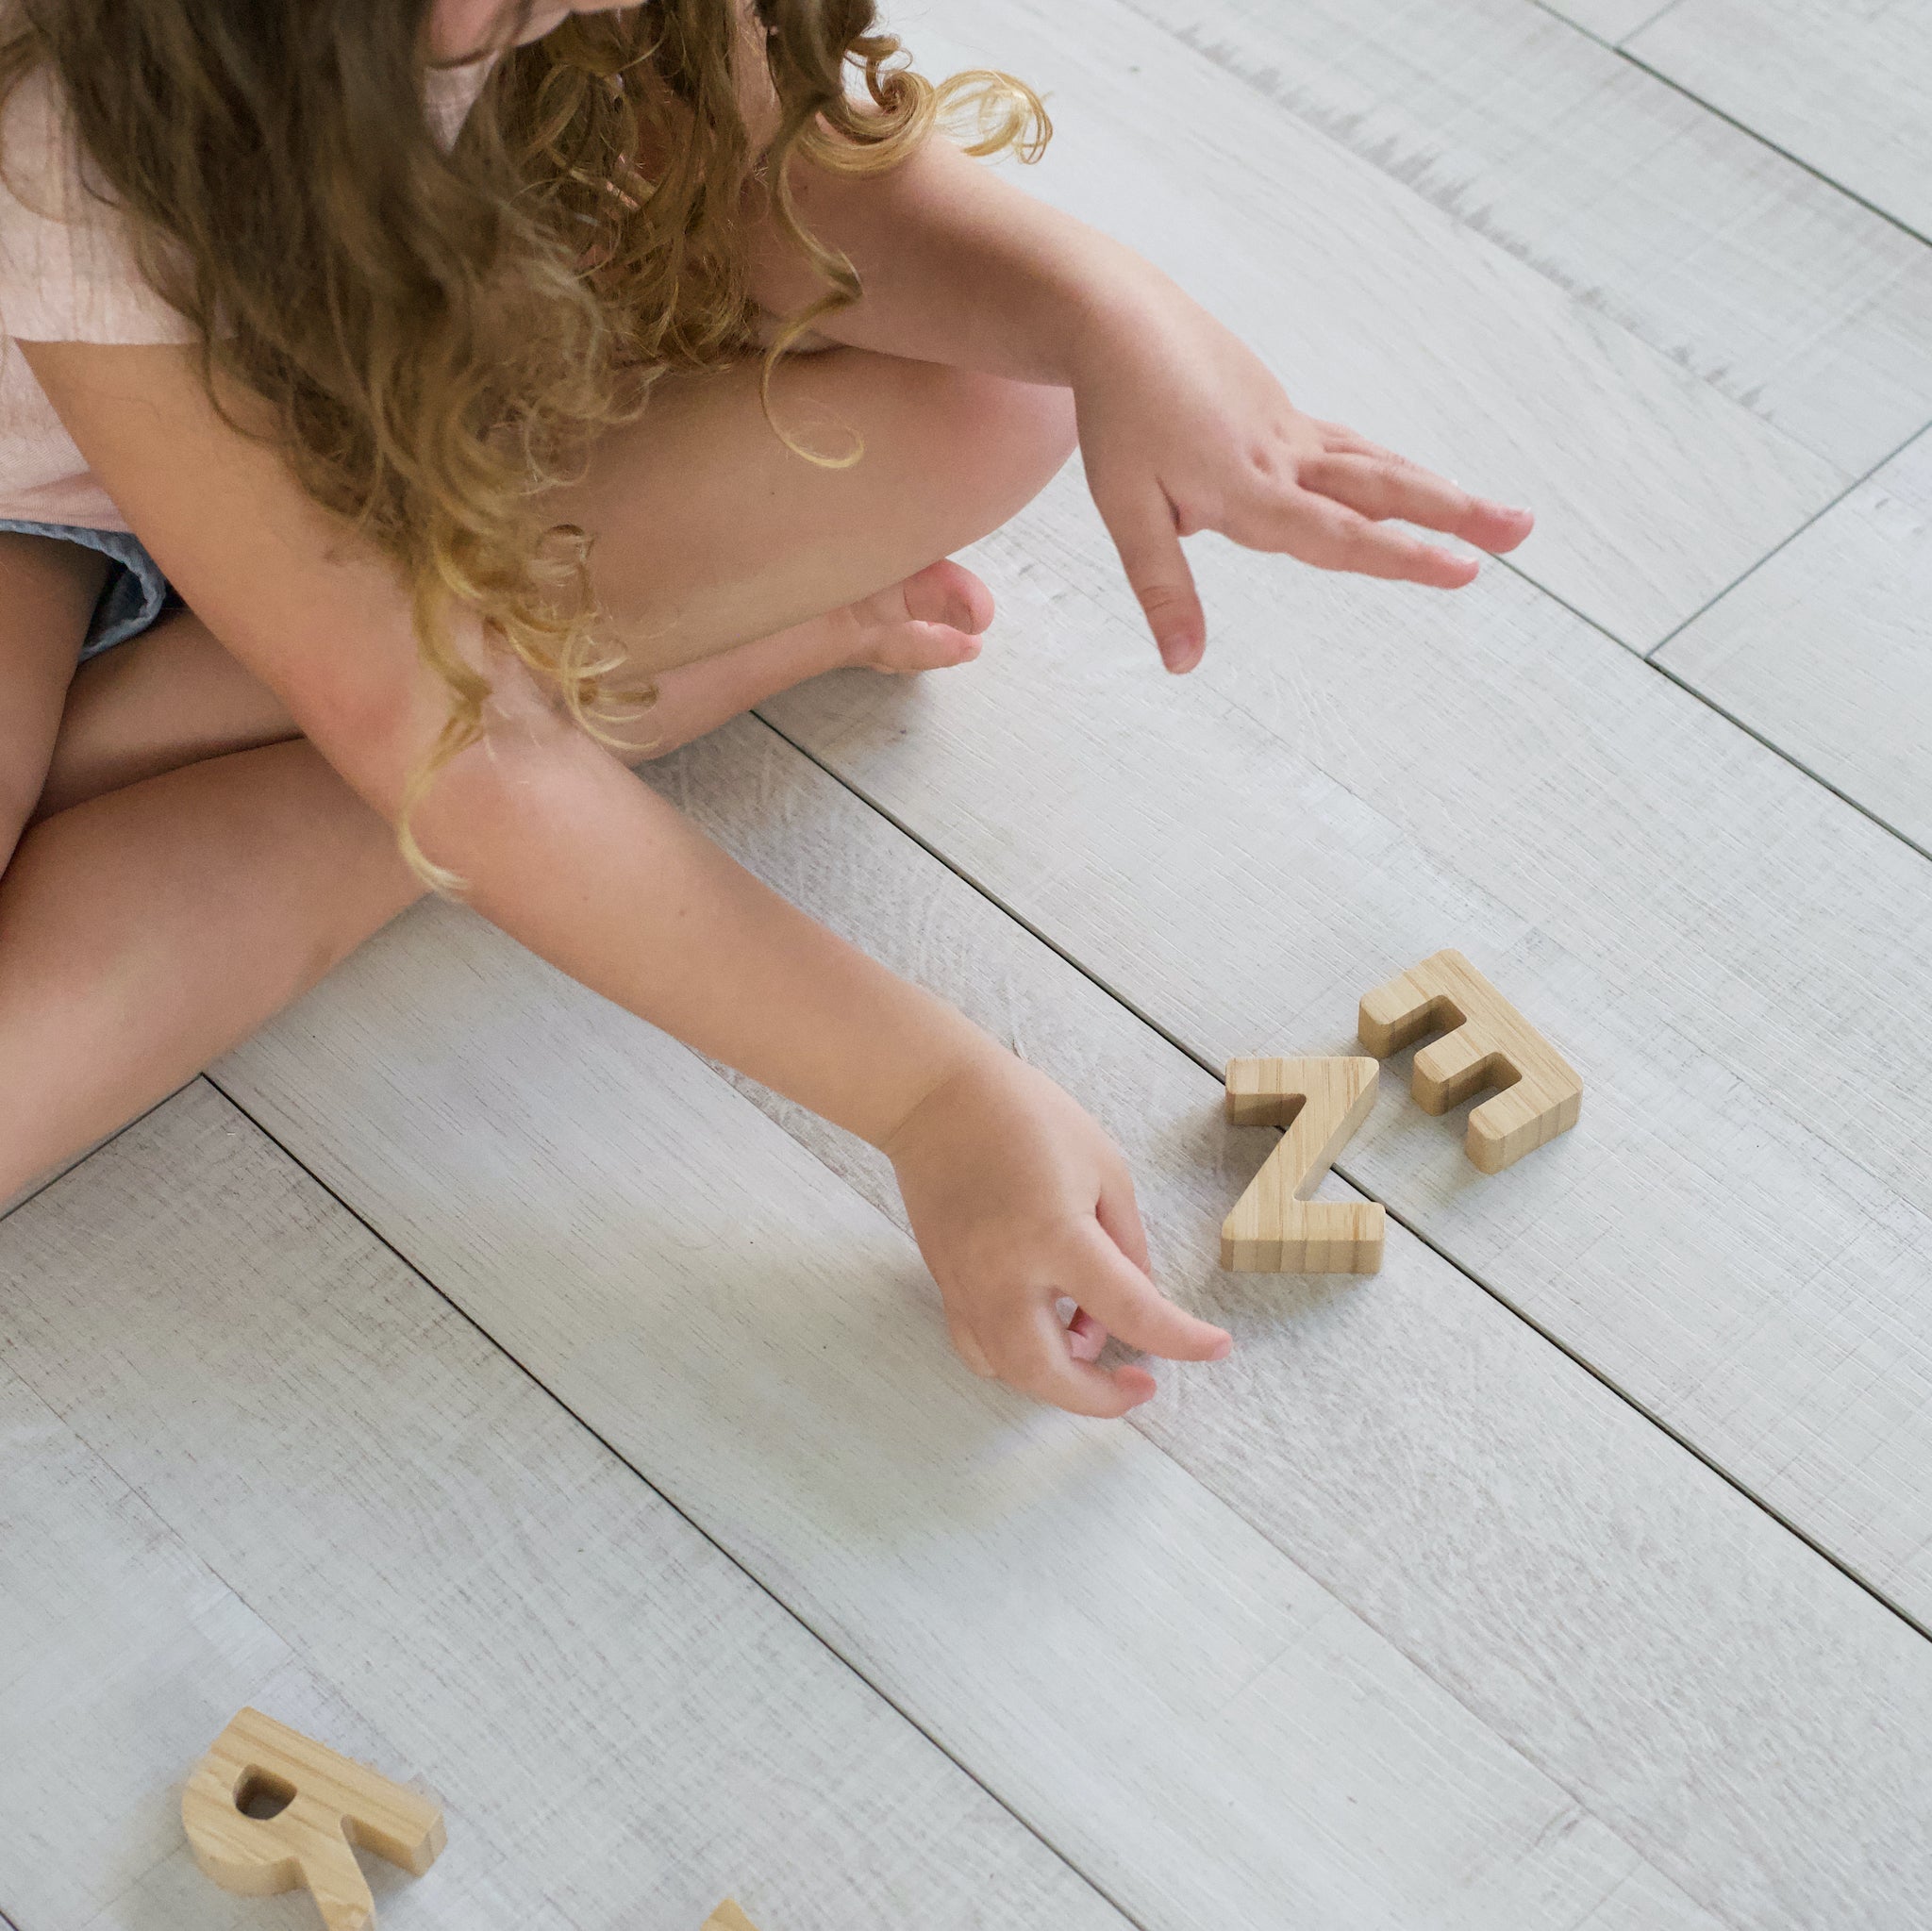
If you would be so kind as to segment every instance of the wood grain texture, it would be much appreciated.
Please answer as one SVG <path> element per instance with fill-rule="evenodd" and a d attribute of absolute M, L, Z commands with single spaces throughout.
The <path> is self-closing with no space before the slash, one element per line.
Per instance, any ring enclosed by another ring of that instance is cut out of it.
<path fill-rule="evenodd" d="M 384 1931 L 519 1931 L 568 1923 L 593 1931 L 691 1931 L 726 1892 L 784 1931 L 926 1925 L 1123 1931 L 1116 1913 L 205 1085 L 192 1087 L 0 1227 L 0 1655 L 33 1667 L 0 1669 L 0 1889 L 26 1931 L 308 1931 L 308 1899 L 230 1900 L 194 1869 L 178 1820 L 180 1780 L 238 1705 L 250 1702 L 360 1758 L 433 1786 L 448 1808 L 450 1851 L 420 1880 L 371 1864 Z"/>
<path fill-rule="evenodd" d="M 1783 156 L 1526 0 L 1132 0 L 1130 4 L 1288 113 L 1360 157 L 1748 409 L 1854 474 L 1867 472 L 1932 417 L 1932 251 Z M 1658 11 L 1658 0 L 1639 0 L 1592 25 L 1609 39 Z"/>
<path fill-rule="evenodd" d="M 1923 1093 L 1932 1089 L 1932 1037 L 1899 1021 L 1932 1003 L 1932 867 L 1743 734 L 1506 574 L 1452 597 L 1387 591 L 1203 542 L 1193 550 L 1211 628 L 1205 667 L 1184 680 L 1162 674 L 1076 476 L 974 557 L 1005 606 L 1004 624 L 973 670 L 902 691 L 856 676 L 804 689 L 767 708 L 785 730 L 1211 1065 L 1240 1052 L 1343 1050 L 1358 993 L 1452 936 L 1523 999 L 1600 1099 L 1584 1125 L 1501 1184 L 1476 1182 L 1451 1139 L 1416 1113 L 1384 1107 L 1348 1152 L 1349 1174 L 1888 1593 L 1932 1621 L 1932 1181 Z"/>
<path fill-rule="evenodd" d="M 364 1849 L 416 1877 L 425 1874 L 448 1842 L 439 1804 L 250 1706 L 235 1715 L 189 1775 L 181 1796 L 181 1823 L 200 1869 L 213 1883 L 233 1893 L 264 1897 L 303 1888 L 309 1893 L 328 1931 L 366 1931 L 375 1920 L 375 1899 L 355 1853 Z M 280 1803 L 272 1815 L 250 1808 L 257 1794 Z"/>
<path fill-rule="evenodd" d="M 1534 505 L 1540 530 L 1514 560 L 1530 576 L 1637 648 L 1649 648 L 1841 490 L 1849 476 L 1373 165 L 1296 120 L 1115 0 L 1090 0 L 1073 14 L 1012 0 L 954 0 L 903 25 L 931 68 L 991 64 L 1022 73 L 1048 92 L 1058 136 L 1027 185 L 1148 254 L 1256 347 L 1304 408 L 1338 419 L 1495 495 Z M 1158 100 L 1159 140 L 1148 137 L 1152 100 Z"/>
<path fill-rule="evenodd" d="M 1226 1116 L 1237 1125 L 1287 1127 L 1286 1133 L 1222 1224 L 1221 1266 L 1237 1272 L 1372 1274 L 1382 1266 L 1386 1214 L 1380 1204 L 1357 1201 L 1312 1201 L 1309 1197 L 1374 1106 L 1380 1070 L 1373 1059 L 1340 1056 L 1326 1058 L 1241 1058 L 1226 1068 Z"/>
<path fill-rule="evenodd" d="M 934 1294 L 908 1238 L 696 1058 L 557 975 L 459 911 L 436 907 L 396 927 L 220 1073 L 334 1188 L 959 1761 L 1150 1931 L 1227 1926 L 1572 1926 L 1629 1880 L 1658 1893 L 1660 1924 L 1708 1923 L 1703 1911 L 1623 1839 L 1140 1433 L 1042 1409 L 966 1373 L 947 1349 Z M 461 1002 L 425 997 L 425 975 L 465 989 Z"/>
<path fill-rule="evenodd" d="M 1525 1017 L 1461 953 L 1450 948 L 1435 954 L 1364 995 L 1358 1008 L 1358 1036 L 1365 1050 L 1381 1058 L 1429 1039 L 1413 1057 L 1411 1093 L 1424 1112 L 1437 1117 L 1481 1094 L 1490 1093 L 1468 1115 L 1464 1145 L 1467 1157 L 1482 1174 L 1496 1174 L 1577 1124 L 1583 1089 L 1574 1072 Z"/>
<path fill-rule="evenodd" d="M 665 792 L 788 896 L 951 999 L 1091 1106 L 1134 1163 L 1164 1285 L 1238 1333 L 1230 1363 L 1170 1374 L 1142 1424 L 1163 1448 L 1566 1789 L 1586 1815 L 1607 1813 L 1647 1862 L 1586 1920 L 1597 1931 L 1646 1931 L 1674 1922 L 1679 1886 L 1730 1924 L 1828 1926 L 1896 1918 L 1932 1880 L 1918 1793 L 1927 1785 L 1925 1645 L 1471 1282 L 1399 1233 L 1374 1284 L 1246 1282 L 1214 1269 L 1215 1228 L 1267 1146 L 1264 1133 L 1225 1124 L 1219 1080 L 1182 1057 L 980 896 L 755 724 L 743 724 L 652 770 Z M 608 1007 L 567 1020 L 490 952 L 464 945 L 460 962 L 406 926 L 387 961 L 368 956 L 220 1073 L 406 1244 L 480 1258 L 435 1264 L 451 1280 L 494 1264 L 496 1209 L 473 1224 L 472 1201 L 550 1182 L 606 1134 L 603 1090 L 621 1089 L 614 1132 L 658 1101 L 615 1061 L 628 1036 Z M 576 1269 L 603 1217 L 621 1214 L 625 1253 L 647 1249 L 662 1210 L 638 1221 L 641 1190 L 701 1187 L 706 1204 L 681 1246 L 724 1255 L 745 1208 L 734 1175 L 679 1180 L 616 1146 L 614 1196 L 594 1174 L 551 1218 Z M 886 1211 L 897 1212 L 889 1172 L 874 1152 L 764 1094 L 760 1105 Z M 962 1468 L 1024 1465 L 1061 1426 L 1020 1410 Z M 955 1369 L 905 1359 L 890 1323 L 866 1371 L 918 1404 Z M 1257 879 L 1292 852 L 1272 821 L 1238 856 Z M 1280 977 L 1260 986 L 1280 1024 L 1306 1034 L 1324 1009 L 1283 998 Z M 432 987 L 492 989 L 470 1035 Z M 1358 980 L 1344 974 L 1332 999 L 1333 1048 L 1344 1050 Z M 498 1075 L 471 1063 L 527 1031 L 541 1033 Z M 602 1356 L 575 1320 L 550 1344 L 574 1361 Z M 767 1358 L 840 1344 L 816 1321 Z M 874 1642 L 876 1615 L 841 1606 L 841 1625 Z M 649 1398 L 611 1396 L 627 1426 L 656 1411 Z M 500 1155 L 444 1124 L 488 1120 Z M 974 1611 L 992 1584 L 967 1568 L 959 1583 Z M 847 1405 L 876 1411 L 886 1397 L 862 1383 Z M 854 1502 L 839 1519 L 879 1520 Z"/>
<path fill-rule="evenodd" d="M 1932 435 L 1928 433 L 1791 541 L 1657 652 L 1657 660 L 1923 849 L 1932 849 Z"/>
<path fill-rule="evenodd" d="M 1632 55 L 1925 237 L 1932 237 L 1932 127 L 1924 109 L 1932 86 L 1932 12 L 1919 0 L 1679 0 L 1625 42 Z"/>

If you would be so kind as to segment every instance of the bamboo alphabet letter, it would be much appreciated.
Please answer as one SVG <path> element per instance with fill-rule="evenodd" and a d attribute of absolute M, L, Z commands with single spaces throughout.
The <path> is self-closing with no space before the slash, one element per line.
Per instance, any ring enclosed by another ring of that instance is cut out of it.
<path fill-rule="evenodd" d="M 1436 1116 L 1486 1089 L 1497 1090 L 1468 1118 L 1466 1156 L 1482 1173 L 1494 1174 L 1577 1124 L 1583 1086 L 1577 1074 L 1509 1002 L 1458 952 L 1445 949 L 1362 997 L 1358 1032 L 1362 1046 L 1380 1059 L 1430 1033 L 1442 1034 L 1415 1057 L 1411 1090 L 1424 1110 Z"/>
<path fill-rule="evenodd" d="M 1226 1074 L 1226 1112 L 1235 1124 L 1286 1126 L 1285 1136 L 1223 1224 L 1222 1266 L 1234 1272 L 1374 1273 L 1383 1260 L 1385 1216 L 1382 1205 L 1366 1202 L 1313 1202 L 1307 1199 L 1374 1107 L 1380 1069 L 1371 1057 L 1247 1058 L 1231 1061 Z"/>
<path fill-rule="evenodd" d="M 735 1900 L 727 1899 L 722 1902 L 701 1931 L 757 1931 Z"/>
<path fill-rule="evenodd" d="M 182 1798 L 182 1820 L 199 1866 L 217 1885 L 232 1892 L 262 1896 L 307 1886 L 330 1931 L 362 1931 L 374 1922 L 374 1899 L 350 1846 L 365 1848 L 418 1876 L 426 1872 L 446 1842 L 440 1806 L 251 1708 L 236 1715 L 189 1778 Z M 262 1801 L 282 1806 L 271 1815 L 249 1814 Z"/>

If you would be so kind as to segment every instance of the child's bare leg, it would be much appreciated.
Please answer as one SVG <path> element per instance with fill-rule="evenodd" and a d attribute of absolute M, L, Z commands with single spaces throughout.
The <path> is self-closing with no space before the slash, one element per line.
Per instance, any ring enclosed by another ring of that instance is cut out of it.
<path fill-rule="evenodd" d="M 223 648 L 192 613 L 180 613 L 132 642 L 89 661 L 75 677 L 33 817 L 47 818 L 91 797 L 196 761 L 287 740 L 296 731 L 279 699 Z M 663 757 L 778 692 L 831 670 L 862 665 L 902 674 L 965 663 L 978 654 L 977 635 L 991 618 L 991 599 L 976 577 L 943 560 L 888 589 L 776 633 L 654 674 L 658 699 L 636 724 L 616 735 L 641 757 Z"/>
<path fill-rule="evenodd" d="M 397 854 L 392 829 L 354 793 L 306 741 L 296 740 L 188 765 L 90 800 L 31 827 L 0 882 L 0 1064 L 6 1067 L 7 1106 L 0 1107 L 0 1201 L 166 1095 L 300 993 L 422 890 Z"/>
<path fill-rule="evenodd" d="M 779 425 L 837 448 L 842 430 L 856 430 L 865 444 L 865 458 L 847 470 L 816 468 L 776 440 L 760 408 L 756 368 L 663 381 L 640 420 L 606 437 L 584 481 L 552 496 L 552 514 L 593 532 L 592 565 L 602 601 L 624 626 L 633 659 L 657 675 L 754 638 L 764 638 L 891 588 L 1002 525 L 1046 484 L 1074 447 L 1070 393 L 852 349 L 837 349 L 785 364 L 774 386 Z"/>
<path fill-rule="evenodd" d="M 296 730 L 278 699 L 214 640 L 198 619 L 185 612 L 166 618 L 141 637 L 87 661 L 75 675 L 34 816 L 43 819 L 91 798 L 192 763 L 294 737 Z"/>
<path fill-rule="evenodd" d="M 9 1107 L 0 1121 L 0 1199 L 160 1097 L 291 999 L 418 893 L 386 826 L 302 741 L 276 742 L 198 761 L 204 724 L 153 694 L 159 726 L 143 739 L 138 704 L 121 712 L 118 729 L 66 738 L 49 806 L 0 881 L 0 1064 L 8 1067 Z M 659 417 L 685 473 L 639 459 L 630 495 L 606 465 L 592 479 L 610 520 L 599 528 L 606 593 L 657 648 L 639 657 L 667 692 L 644 734 L 691 736 L 850 649 L 856 630 L 907 642 L 892 607 L 935 594 L 931 620 L 961 631 L 984 620 L 977 593 L 949 575 L 902 593 L 894 587 L 999 524 L 1060 466 L 1072 432 L 1047 393 L 843 353 L 812 358 L 835 369 L 833 395 L 863 420 L 877 485 L 867 491 L 792 458 L 737 480 L 708 472 L 755 451 L 768 434 L 737 376 L 692 382 Z M 281 736 L 289 721 L 254 691 L 223 685 L 234 704 L 225 726 Z M 696 581 L 678 541 L 745 581 L 719 589 Z M 158 758 L 181 766 L 94 796 L 89 791 Z M 689 517 L 691 497 L 701 495 L 719 528 Z M 836 515 L 814 502 L 828 486 L 836 491 Z M 742 654 L 728 648 L 746 635 L 765 640 Z M 683 684 L 664 661 L 692 667 Z"/>
<path fill-rule="evenodd" d="M 36 825 L 0 882 L 0 1044 L 12 1091 L 25 1100 L 0 1127 L 0 1200 L 162 1097 L 265 1021 L 421 892 L 396 853 L 393 833 L 293 731 L 282 707 L 192 619 L 184 615 L 88 666 L 123 658 L 127 670 L 77 693 Z M 643 724 L 654 757 L 676 748 L 789 685 L 843 664 L 915 669 L 920 659 L 957 661 L 988 613 L 985 593 L 968 573 L 941 564 L 898 591 L 667 674 Z"/>
<path fill-rule="evenodd" d="M 843 349 L 803 358 L 777 385 L 781 422 L 804 421 L 826 441 L 836 422 L 858 428 L 868 456 L 852 471 L 815 469 L 776 441 L 758 407 L 756 371 L 666 379 L 641 421 L 608 439 L 585 482 L 555 498 L 554 514 L 593 529 L 599 591 L 628 629 L 637 664 L 658 683 L 659 702 L 635 730 L 640 754 L 661 755 L 796 682 L 855 661 L 909 671 L 965 661 L 991 603 L 970 574 L 934 562 L 997 527 L 1043 486 L 1073 447 L 1072 408 L 1066 393 Z M 287 739 L 294 729 L 279 701 L 190 617 L 179 617 L 82 667 L 72 691 L 38 810 L 43 818 L 98 792 L 203 758 Z"/>

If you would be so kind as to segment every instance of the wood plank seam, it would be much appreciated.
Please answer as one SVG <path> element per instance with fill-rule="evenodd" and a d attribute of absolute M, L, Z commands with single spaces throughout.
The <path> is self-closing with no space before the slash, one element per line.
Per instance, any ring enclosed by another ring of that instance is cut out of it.
<path fill-rule="evenodd" d="M 1523 0 L 1454 0 L 1424 21 L 1350 8 L 1347 1 L 1128 0 L 1135 13 L 1211 59 L 1304 128 L 1331 141 L 1684 371 L 1742 410 L 1847 473 L 1860 468 L 1924 406 L 1931 366 L 1907 345 L 1920 336 L 1932 266 L 1913 239 L 1870 219 L 1836 188 L 1768 158 L 1760 142 L 1713 121 L 1707 108 L 1634 71 L 1610 43 L 1647 0 L 1575 0 L 1514 20 Z M 1680 175 L 1659 158 L 1689 150 L 1697 161 Z M 1560 117 L 1550 103 L 1567 96 L 1578 110 Z"/>
<path fill-rule="evenodd" d="M 1478 1271 L 1441 1243 L 1419 1221 L 1396 1213 L 1395 1223 L 1487 1296 L 1562 1355 L 1566 1360 L 1650 1423 L 1724 1485 L 1759 1510 L 1871 1599 L 1924 1639 L 1932 1640 L 1932 1628 L 1898 1598 L 1862 1573 L 1756 1488 L 1706 1451 L 1697 1441 L 1597 1367 L 1579 1349 L 1527 1312 Z M 1126 995 L 1075 954 L 1058 943 L 956 860 L 908 826 L 849 774 L 836 768 L 761 708 L 757 707 L 748 717 L 800 756 L 861 806 L 911 842 L 999 913 L 1046 947 L 1105 996 L 1208 1074 L 1215 1077 L 1216 1068 L 1204 1054 L 1156 1022 Z M 1387 1207 L 1365 1176 L 1339 1158 L 1331 1171 L 1363 1198 Z M 1145 1432 L 1143 1424 L 1130 1416 L 1128 1424 Z"/>
<path fill-rule="evenodd" d="M 1932 1641 L 1932 1626 L 1891 1591 L 1858 1570 L 1757 1487 L 1719 1460 L 1680 1425 L 1669 1420 L 1544 1322 L 1539 1320 L 1477 1269 L 1444 1245 L 1420 1219 L 1394 1211 L 1395 1222 L 1489 1298 L 1561 1354 L 1565 1359 L 1652 1425 L 1731 1490 L 1767 1516 L 1856 1588 L 1921 1637 Z M 1138 1003 L 1074 951 L 1054 940 L 987 884 L 902 819 L 850 773 L 837 767 L 762 707 L 750 712 L 750 719 L 795 752 L 892 830 L 904 836 L 995 910 L 1042 944 L 1117 1006 L 1211 1077 L 1219 1077 L 1218 1068 L 1204 1053 L 1148 1015 Z M 1367 1201 L 1379 1199 L 1372 1183 L 1357 1169 L 1339 1159 L 1332 1171 Z M 1131 1417 L 1128 1424 L 1145 1432 L 1142 1423 Z"/>
<path fill-rule="evenodd" d="M 764 836 L 774 840 L 783 848 L 800 820 L 798 815 L 791 807 L 789 798 L 783 809 L 774 802 L 772 792 L 763 785 L 746 786 L 743 772 L 734 767 L 735 785 L 728 795 L 736 799 L 740 792 L 749 790 L 757 792 L 761 802 L 753 815 L 753 823 Z M 1001 990 L 1002 1003 L 988 1015 L 998 1024 L 1004 1021 L 1020 1024 L 1028 1031 L 1032 1031 L 1032 1022 L 1025 1017 L 1025 1008 L 1017 1003 L 1019 995 L 1008 988 L 1003 975 L 994 973 L 994 982 Z M 1266 1515 L 1264 1510 L 1257 1518 L 1251 1514 L 1250 1518 L 1266 1534 L 1271 1527 L 1276 1539 L 1282 1536 L 1281 1524 Z M 951 959 L 963 957 L 963 951 L 949 933 L 937 955 Z M 847 844 L 841 840 L 837 844 L 841 856 L 836 875 L 842 880 L 851 869 Z M 1227 1202 L 1224 1199 L 1213 1203 L 1212 1217 L 1202 1224 L 1203 1227 L 1217 1224 Z M 1043 1047 L 1040 1057 L 1057 1072 L 1064 1069 L 1056 1062 L 1052 1050 Z M 1197 1076 L 1191 1100 L 1191 1112 L 1198 1114 L 1202 1097 L 1202 1092 Z M 925 933 L 923 928 L 919 945 L 929 946 L 937 943 L 933 934 Z M 1298 1546 L 1293 1537 L 1290 1536 L 1277 1541 L 1277 1546 L 1291 1548 Z M 874 866 L 866 865 L 857 869 L 867 877 L 875 875 Z M 991 894 L 976 891 L 970 895 L 975 900 L 990 899 Z M 782 884 L 790 882 L 790 874 L 782 873 L 773 882 Z M 825 907 L 814 905 L 821 915 L 825 915 Z M 880 815 L 869 810 L 865 815 L 878 819 Z M 917 955 L 906 963 L 917 966 Z M 1381 1298 L 1377 1297 L 1352 1297 L 1361 1301 Z M 1369 975 L 1364 974 L 1357 982 L 1357 987 Z M 704 787 L 700 785 L 696 787 L 702 798 Z M 787 795 L 777 791 L 776 797 L 783 798 Z M 1728 1487 L 1736 1488 L 1736 1483 L 1724 1483 Z M 908 941 L 908 951 L 915 950 Z M 714 835 L 722 835 L 713 827 L 707 825 L 714 830 Z M 1601 1381 L 1602 1376 L 1591 1376 L 1595 1380 Z M 682 783 L 680 779 L 674 778 L 672 782 Z M 1120 1003 L 1109 999 L 1108 1005 Z M 1720 1472 L 1720 1482 L 1724 1479 Z M 946 981 L 949 990 L 952 982 Z M 727 845 L 732 842 L 727 836 Z M 1211 1127 L 1208 1134 L 1212 1137 Z M 923 899 L 915 902 L 924 904 Z"/>
<path fill-rule="evenodd" d="M 1800 155 L 1781 144 L 1643 58 L 1629 46 L 1618 42 L 1612 49 L 1622 60 L 1658 81 L 1718 120 L 1730 126 L 1914 241 L 1932 247 L 1932 235 L 1922 231 L 1894 213 L 1843 183 Z"/>
<path fill-rule="evenodd" d="M 1671 0 L 1641 24 L 1614 41 L 1595 32 L 1547 0 L 1530 0 L 1538 9 L 1567 25 L 1718 120 L 1916 241 L 1932 246 L 1932 237 L 1774 140 L 1642 58 L 1630 44 L 1674 10 L 1679 0 Z"/>
<path fill-rule="evenodd" d="M 1932 850 L 1836 784 L 1691 683 L 1671 666 L 1654 658 L 1646 659 L 1655 671 L 1765 749 L 1921 857 L 1932 861 Z"/>
<path fill-rule="evenodd" d="M 1676 4 L 1676 0 L 1667 0 L 1652 14 L 1615 39 L 1595 30 L 1548 0 L 1530 0 L 1530 4 L 1548 16 L 1560 22 L 1595 44 L 1614 53 L 1623 52 L 1622 41 L 1634 37 L 1653 25 Z"/>
<path fill-rule="evenodd" d="M 813 1640 L 837 1664 L 924 1738 L 993 1803 L 1106 1904 L 1124 1916 L 1126 1911 L 1100 1873 L 1089 1869 L 1019 1809 L 885 1686 L 871 1675 L 659 1485 L 607 1434 L 596 1426 L 546 1378 L 537 1373 L 348 1200 L 209 1071 L 197 1077 L 354 1220 L 360 1228 L 442 1302 L 461 1321 L 641 1484 L 645 1489 Z M 880 808 L 855 792 L 863 806 L 893 824 Z M 894 829 L 918 843 L 911 833 L 894 824 Z M 1024 923 L 992 901 L 1001 914 Z"/>
<path fill-rule="evenodd" d="M 1655 644 L 1638 654 L 1655 666 L 1657 655 L 1818 523 L 1872 482 L 1932 428 L 1932 420 L 1921 424 L 1864 472 L 1849 480 L 1840 491 L 1807 516 L 1730 582 L 1708 598 L 1703 606 L 1688 614 Z M 1815 776 L 1803 764 L 1709 701 L 1692 686 L 1680 685 L 1729 722 L 1739 724 L 1765 747 L 1809 776 Z"/>

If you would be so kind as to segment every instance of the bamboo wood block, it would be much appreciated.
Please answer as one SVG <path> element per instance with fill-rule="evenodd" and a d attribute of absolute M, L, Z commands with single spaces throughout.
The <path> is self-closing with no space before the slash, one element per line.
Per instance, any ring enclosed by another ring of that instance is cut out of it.
<path fill-rule="evenodd" d="M 366 1848 L 417 1876 L 426 1872 L 447 1841 L 440 1806 L 252 1708 L 243 1708 L 229 1723 L 187 1781 L 182 1799 L 182 1819 L 198 1865 L 214 1883 L 231 1892 L 263 1896 L 307 1886 L 329 1931 L 362 1931 L 374 1922 L 374 1898 L 350 1846 Z M 286 1798 L 285 1807 L 270 1818 L 249 1816 L 242 1807 L 255 1793 Z"/>
<path fill-rule="evenodd" d="M 703 1927 L 701 1931 L 758 1931 L 735 1901 L 728 1898 L 720 1904 Z"/>
<path fill-rule="evenodd" d="M 1226 1069 L 1227 1117 L 1238 1125 L 1284 1125 L 1285 1136 L 1222 1225 L 1222 1266 L 1240 1273 L 1373 1273 L 1382 1265 L 1386 1215 L 1381 1204 L 1367 1202 L 1312 1202 L 1310 1194 L 1374 1107 L 1380 1070 L 1373 1057 L 1237 1058 Z"/>
<path fill-rule="evenodd" d="M 1495 1095 L 1472 1110 L 1464 1147 L 1470 1161 L 1485 1174 L 1497 1174 L 1577 1123 L 1583 1084 L 1575 1072 L 1506 998 L 1459 952 L 1444 949 L 1362 997 L 1358 1034 L 1365 1050 L 1381 1058 L 1431 1033 L 1441 1034 L 1415 1057 L 1411 1090 L 1424 1110 L 1437 1116 L 1487 1089 Z"/>

